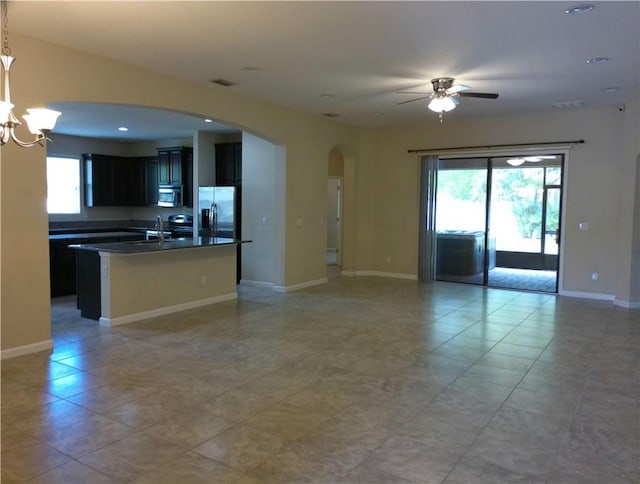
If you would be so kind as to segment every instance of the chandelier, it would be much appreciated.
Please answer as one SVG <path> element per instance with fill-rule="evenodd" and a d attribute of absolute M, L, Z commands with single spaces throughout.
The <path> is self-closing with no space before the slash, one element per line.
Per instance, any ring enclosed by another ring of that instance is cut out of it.
<path fill-rule="evenodd" d="M 0 145 L 5 145 L 10 139 L 22 147 L 31 147 L 37 144 L 43 145 L 44 141 L 48 140 L 47 133 L 54 127 L 60 112 L 43 108 L 29 108 L 23 118 L 26 122 L 29 130 L 34 137 L 31 141 L 23 142 L 17 136 L 14 130 L 22 124 L 13 113 L 14 104 L 11 103 L 10 92 L 10 69 L 15 59 L 12 55 L 8 43 L 8 29 L 7 0 L 2 0 L 3 41 L 0 58 L 4 75 L 4 88 L 0 105 L 0 121 L 2 128 L 0 140 Z"/>

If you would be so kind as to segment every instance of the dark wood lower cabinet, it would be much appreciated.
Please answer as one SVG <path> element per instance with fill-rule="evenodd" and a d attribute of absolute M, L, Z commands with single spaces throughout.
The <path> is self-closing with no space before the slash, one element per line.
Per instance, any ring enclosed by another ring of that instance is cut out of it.
<path fill-rule="evenodd" d="M 85 237 L 71 236 L 68 238 L 59 238 L 50 240 L 49 244 L 50 252 L 50 293 L 51 297 L 59 297 L 77 294 L 77 251 L 68 247 L 69 245 L 140 240 L 145 239 L 145 233 L 140 233 L 132 232 L 131 235 Z"/>
<path fill-rule="evenodd" d="M 95 320 L 99 320 L 101 315 L 101 288 L 100 265 L 100 256 L 98 251 L 86 250 L 76 250 L 77 292 L 77 307 L 81 310 L 81 317 Z"/>
<path fill-rule="evenodd" d="M 70 243 L 86 243 L 86 239 L 79 239 L 69 240 L 63 239 L 61 240 L 54 240 L 50 241 L 50 285 L 51 297 L 58 297 L 75 294 L 76 292 L 76 255 L 75 250 L 67 248 Z"/>

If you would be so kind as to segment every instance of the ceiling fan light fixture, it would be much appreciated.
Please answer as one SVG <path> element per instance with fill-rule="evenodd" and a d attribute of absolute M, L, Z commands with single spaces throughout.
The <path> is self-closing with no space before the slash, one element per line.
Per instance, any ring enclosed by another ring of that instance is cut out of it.
<path fill-rule="evenodd" d="M 429 102 L 428 107 L 431 111 L 438 113 L 444 112 L 448 112 L 452 110 L 457 106 L 458 102 L 451 97 L 447 96 L 436 96 Z"/>

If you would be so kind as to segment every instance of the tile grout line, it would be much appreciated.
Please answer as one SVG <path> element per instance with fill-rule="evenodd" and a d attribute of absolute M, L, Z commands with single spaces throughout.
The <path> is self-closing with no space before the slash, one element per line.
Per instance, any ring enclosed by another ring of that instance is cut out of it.
<path fill-rule="evenodd" d="M 513 387 L 512 389 L 495 411 L 491 415 L 482 429 L 471 442 L 457 460 L 455 464 L 452 466 L 447 474 L 441 482 L 443 484 L 445 483 L 453 471 L 466 455 L 488 426 L 495 416 L 502 408 L 505 403 L 525 378 L 538 361 L 540 357 L 549 346 L 555 337 L 555 335 L 549 342 L 523 375 Z M 540 305 L 527 316 L 510 332 L 505 335 L 500 341 L 506 337 L 513 331 L 521 326 L 524 321 L 540 307 Z"/>

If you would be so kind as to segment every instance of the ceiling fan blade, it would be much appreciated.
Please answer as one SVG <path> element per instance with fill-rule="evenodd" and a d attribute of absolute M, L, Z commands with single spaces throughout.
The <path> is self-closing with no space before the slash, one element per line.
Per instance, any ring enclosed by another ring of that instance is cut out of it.
<path fill-rule="evenodd" d="M 471 89 L 469 86 L 465 85 L 457 84 L 459 85 L 453 85 L 450 89 L 446 89 L 446 93 L 450 94 L 454 93 L 458 93 L 463 91 L 467 91 Z"/>
<path fill-rule="evenodd" d="M 409 103 L 420 100 L 426 99 L 430 97 L 431 96 L 421 96 L 423 97 L 416 98 L 401 102 L 397 103 L 397 105 L 400 105 Z"/>
<path fill-rule="evenodd" d="M 459 91 L 458 96 L 463 97 L 472 97 L 488 99 L 497 99 L 499 95 L 495 93 L 491 93 L 471 92 L 460 92 Z"/>
<path fill-rule="evenodd" d="M 428 94 L 424 91 L 395 91 L 396 93 L 407 94 L 419 94 L 423 95 Z"/>

